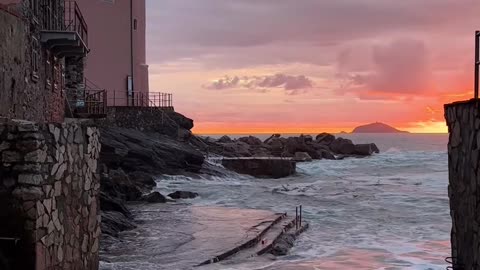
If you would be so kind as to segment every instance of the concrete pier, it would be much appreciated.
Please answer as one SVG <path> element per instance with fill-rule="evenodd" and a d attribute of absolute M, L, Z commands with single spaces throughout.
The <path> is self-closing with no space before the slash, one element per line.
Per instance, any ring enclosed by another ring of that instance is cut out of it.
<path fill-rule="evenodd" d="M 450 214 L 452 219 L 451 242 L 452 251 L 451 258 L 447 259 L 452 263 L 453 269 L 480 269 L 480 207 L 479 209 L 480 197 L 478 191 L 480 191 L 480 169 L 479 165 L 480 143 L 480 100 L 469 100 L 471 101 L 458 102 L 445 105 L 445 116 L 449 131 L 448 157 L 449 165 L 449 184 L 448 191 L 450 202 Z"/>
<path fill-rule="evenodd" d="M 280 178 L 292 175 L 292 174 L 296 173 L 296 162 L 289 158 L 261 157 L 253 157 L 249 158 L 222 158 L 222 165 L 226 168 L 241 174 L 246 174 L 261 178 Z"/>

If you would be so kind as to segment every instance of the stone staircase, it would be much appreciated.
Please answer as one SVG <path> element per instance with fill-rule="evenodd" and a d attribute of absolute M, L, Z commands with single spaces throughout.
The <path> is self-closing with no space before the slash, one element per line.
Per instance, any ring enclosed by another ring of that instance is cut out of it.
<path fill-rule="evenodd" d="M 286 213 L 276 214 L 276 218 L 269 222 L 264 222 L 257 225 L 254 229 L 252 235 L 247 235 L 247 239 L 233 248 L 199 264 L 198 266 L 221 262 L 226 260 L 239 261 L 254 257 L 263 255 L 272 251 L 277 243 L 284 235 L 289 234 L 293 235 L 295 237 L 305 231 L 309 227 L 308 223 L 301 223 L 299 218 L 289 218 Z"/>

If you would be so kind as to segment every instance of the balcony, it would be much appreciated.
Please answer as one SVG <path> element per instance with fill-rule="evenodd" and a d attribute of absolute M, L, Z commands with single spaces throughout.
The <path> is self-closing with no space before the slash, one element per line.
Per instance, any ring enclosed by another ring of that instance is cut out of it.
<path fill-rule="evenodd" d="M 88 52 L 88 28 L 80 9 L 76 1 L 64 1 L 64 24 L 57 28 L 55 21 L 52 23 L 50 18 L 56 18 L 51 14 L 55 14 L 55 8 L 51 8 L 48 4 L 44 5 L 44 20 L 41 32 L 41 42 L 53 53 L 58 57 L 75 56 L 85 56 Z"/>

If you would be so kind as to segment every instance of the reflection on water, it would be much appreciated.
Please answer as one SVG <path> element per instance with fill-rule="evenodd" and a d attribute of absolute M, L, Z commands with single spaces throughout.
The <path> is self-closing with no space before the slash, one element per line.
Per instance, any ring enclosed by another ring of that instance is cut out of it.
<path fill-rule="evenodd" d="M 446 269 L 444 258 L 449 256 L 450 219 L 447 190 L 448 180 L 446 148 L 446 137 L 437 135 L 429 136 L 403 135 L 401 136 L 388 136 L 374 139 L 357 137 L 356 142 L 379 141 L 383 152 L 379 155 L 363 159 L 349 159 L 341 161 L 322 161 L 300 164 L 297 176 L 279 180 L 267 179 L 260 180 L 234 174 L 226 178 L 191 179 L 183 176 L 164 176 L 159 178 L 158 188 L 163 194 L 176 190 L 190 190 L 200 193 L 200 197 L 187 204 L 233 208 L 261 209 L 277 212 L 294 211 L 296 205 L 303 204 L 304 216 L 311 225 L 309 230 L 299 238 L 289 255 L 275 259 L 268 256 L 235 264 L 228 263 L 208 266 L 208 269 Z M 195 221 L 176 214 L 156 222 L 145 222 L 143 231 L 154 234 L 158 227 L 179 232 L 186 230 L 181 224 Z M 165 261 L 139 257 L 134 268 L 125 268 L 128 259 L 119 259 L 112 265 L 120 269 L 186 269 L 183 263 L 163 267 Z M 173 234 L 155 242 L 126 234 L 123 247 L 134 246 L 143 252 L 142 245 L 146 240 L 151 249 L 163 250 L 165 243 L 175 238 Z M 154 218 L 145 213 L 139 213 L 139 218 L 144 219 Z"/>

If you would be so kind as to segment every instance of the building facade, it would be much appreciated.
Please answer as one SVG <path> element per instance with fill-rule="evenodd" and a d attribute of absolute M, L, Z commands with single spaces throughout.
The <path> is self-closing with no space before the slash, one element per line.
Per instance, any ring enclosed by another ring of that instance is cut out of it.
<path fill-rule="evenodd" d="M 83 81 L 82 68 L 83 62 L 88 50 L 86 40 L 87 34 L 85 21 L 81 18 L 81 14 L 72 1 L 54 0 L 0 0 L 0 105 L 0 116 L 11 118 L 16 118 L 41 122 L 62 122 L 65 116 L 66 97 L 65 84 L 75 88 Z M 66 74 L 66 69 L 78 71 L 79 75 Z M 73 66 L 80 66 L 80 68 L 70 68 Z"/>
<path fill-rule="evenodd" d="M 121 106 L 132 105 L 136 95 L 149 93 L 148 77 L 148 65 L 146 65 L 146 11 L 145 0 L 81 0 L 79 5 L 89 26 L 89 46 L 90 50 L 85 68 L 85 75 L 88 87 L 107 90 L 109 106 Z"/>

